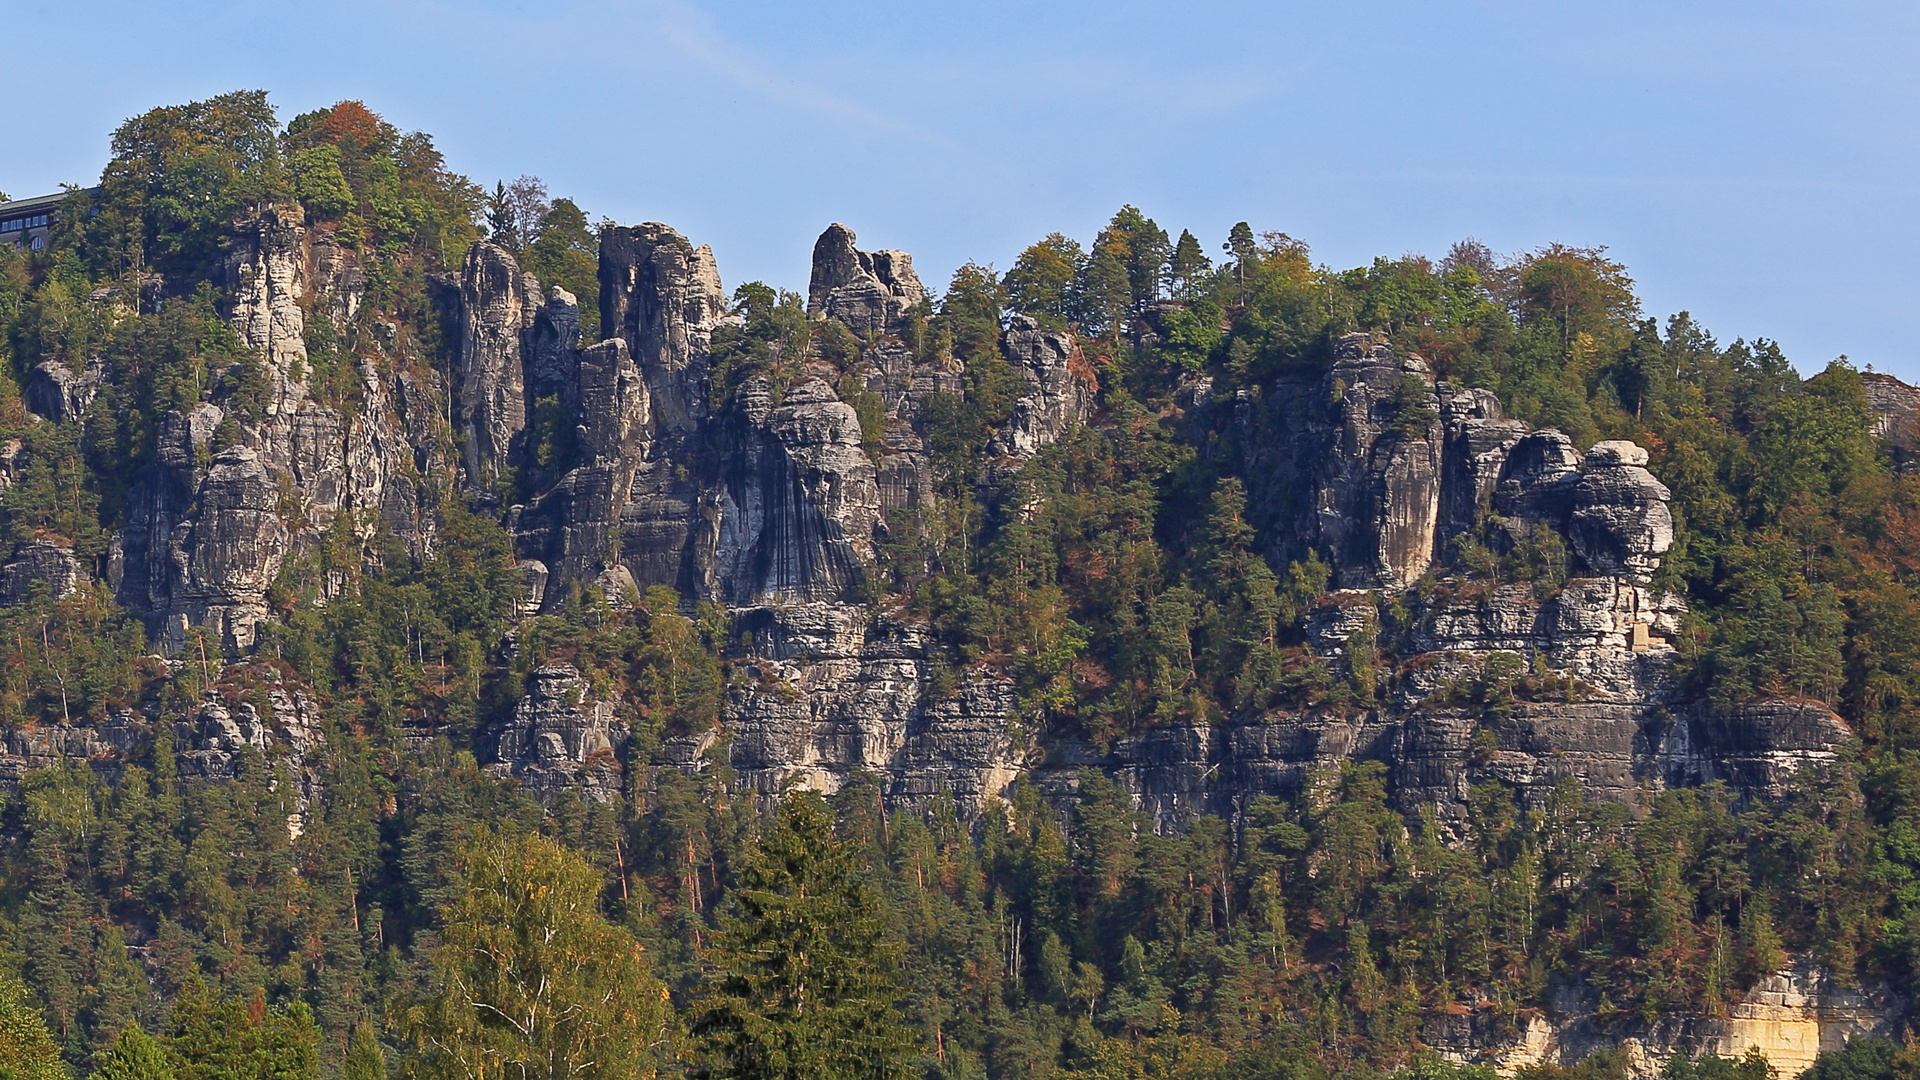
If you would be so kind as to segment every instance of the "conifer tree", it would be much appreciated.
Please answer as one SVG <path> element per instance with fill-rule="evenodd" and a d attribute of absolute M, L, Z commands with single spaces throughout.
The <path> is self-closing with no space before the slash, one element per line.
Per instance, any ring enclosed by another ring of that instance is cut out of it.
<path fill-rule="evenodd" d="M 92 1074 L 91 1080 L 173 1080 L 174 1073 L 161 1043 L 147 1034 L 136 1024 L 130 1024 L 121 1031 L 115 1044 Z"/>
<path fill-rule="evenodd" d="M 704 1074 L 734 1080 L 874 1080 L 901 1075 L 913 1045 L 895 1006 L 901 990 L 897 955 L 887 940 L 882 908 L 857 871 L 853 846 L 832 836 L 829 808 L 815 793 L 795 793 L 783 800 L 776 820 L 742 871 L 733 912 L 724 918 L 709 955 L 709 995 L 698 1005 L 692 1027 L 708 1060 Z"/>

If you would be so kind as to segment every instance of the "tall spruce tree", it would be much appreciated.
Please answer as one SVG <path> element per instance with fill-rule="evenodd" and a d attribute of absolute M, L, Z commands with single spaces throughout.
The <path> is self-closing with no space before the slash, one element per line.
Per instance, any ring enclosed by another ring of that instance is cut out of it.
<path fill-rule="evenodd" d="M 858 873 L 856 847 L 833 836 L 831 813 L 816 793 L 794 793 L 783 800 L 775 822 L 742 872 L 733 912 L 724 917 L 710 953 L 709 994 L 698 1007 L 692 1026 L 706 1057 L 704 1075 L 739 1080 L 880 1080 L 902 1074 L 914 1044 L 895 1007 L 902 990 L 895 949 L 887 942 L 882 906 Z"/>

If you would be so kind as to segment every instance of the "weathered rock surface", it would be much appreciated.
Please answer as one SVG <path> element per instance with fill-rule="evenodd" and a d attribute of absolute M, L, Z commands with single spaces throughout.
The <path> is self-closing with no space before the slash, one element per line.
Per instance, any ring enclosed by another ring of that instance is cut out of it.
<path fill-rule="evenodd" d="M 537 798 L 550 802 L 578 784 L 587 799 L 605 803 L 622 795 L 624 771 L 622 756 L 630 735 L 611 704 L 594 699 L 580 672 L 570 664 L 554 663 L 537 668 L 529 678 L 529 688 L 507 723 L 493 737 L 488 772 L 500 777 L 514 777 Z"/>
<path fill-rule="evenodd" d="M 1872 419 L 1872 433 L 1888 442 L 1900 456 L 1910 455 L 1920 444 L 1920 389 L 1884 373 L 1866 372 L 1861 377 Z"/>
<path fill-rule="evenodd" d="M 738 623 L 752 638 L 756 659 L 729 686 L 725 726 L 733 734 L 730 762 L 752 788 L 771 795 L 790 782 L 831 793 L 856 771 L 877 774 L 890 803 L 920 808 L 947 793 L 963 808 L 976 809 L 1002 794 L 1023 769 L 1025 750 L 1014 737 L 1015 695 L 1012 682 L 982 672 L 965 679 L 951 694 L 935 699 L 929 695 L 926 628 L 917 622 L 885 616 L 870 619 L 862 607 L 815 602 L 742 611 Z"/>
<path fill-rule="evenodd" d="M 1404 587 L 1425 572 L 1433 558 L 1440 506 L 1443 433 L 1431 376 L 1417 358 L 1397 359 L 1386 343 L 1356 333 L 1342 339 L 1324 385 L 1329 398 L 1335 400 L 1331 446 L 1314 464 L 1314 507 L 1320 541 L 1330 555 L 1337 588 Z"/>
<path fill-rule="evenodd" d="M 1002 353 L 1026 379 L 1029 392 L 1015 401 L 1013 415 L 996 443 L 1005 455 L 1024 459 L 1034 456 L 1041 447 L 1053 443 L 1084 422 L 1092 410 L 1098 381 L 1071 332 L 1042 329 L 1036 320 L 1016 314 L 1002 338 Z"/>
<path fill-rule="evenodd" d="M 18 544 L 11 559 L 0 567 L 0 605 L 17 606 L 27 600 L 36 584 L 44 585 L 52 598 L 59 599 L 72 594 L 88 581 L 87 570 L 74 555 L 71 545 L 44 538 L 39 538 Z"/>
<path fill-rule="evenodd" d="M 1450 1012 L 1429 1017 L 1420 1036 L 1424 1044 L 1455 1062 L 1492 1064 L 1504 1074 L 1535 1064 L 1572 1066 L 1599 1048 L 1617 1048 L 1624 1052 L 1629 1075 L 1638 1080 L 1652 1080 L 1675 1053 L 1696 1057 L 1710 1053 L 1729 1058 L 1741 1058 L 1751 1049 L 1759 1049 L 1779 1077 L 1794 1077 L 1807 1070 L 1821 1051 L 1837 1051 L 1855 1036 L 1899 1037 L 1907 1013 L 1903 1002 L 1881 988 L 1847 988 L 1811 959 L 1797 956 L 1784 969 L 1764 976 L 1739 1000 L 1728 1005 L 1725 1016 L 1668 1015 L 1652 1021 L 1626 1015 L 1600 1016 L 1591 995 L 1565 988 L 1549 993 L 1553 1008 L 1503 1016 L 1491 1010 Z"/>
<path fill-rule="evenodd" d="M 31 412 L 54 422 L 64 422 L 76 420 L 83 416 L 96 395 L 105 377 L 106 365 L 100 358 L 92 358 L 77 372 L 61 361 L 49 359 L 40 361 L 31 371 L 23 395 L 24 403 Z"/>
<path fill-rule="evenodd" d="M 506 248 L 481 240 L 470 247 L 461 278 L 462 328 L 454 385 L 454 424 L 463 433 L 462 458 L 467 483 L 477 491 L 491 491 L 503 469 L 509 467 L 512 446 L 527 422 L 522 341 L 534 328 L 540 296 L 539 283 L 521 270 Z"/>
<path fill-rule="evenodd" d="M 807 310 L 813 317 L 839 319 L 863 339 L 871 341 L 884 334 L 900 335 L 908 313 L 926 299 L 925 290 L 912 267 L 911 257 L 906 252 L 886 250 L 868 252 L 857 250 L 854 232 L 835 222 L 817 240 L 813 255 Z"/>
<path fill-rule="evenodd" d="M 1587 453 L 1588 470 L 1576 484 L 1567 532 L 1575 550 L 1594 573 L 1622 573 L 1641 583 L 1648 582 L 1674 540 L 1673 521 L 1667 505 L 1671 498 L 1670 491 L 1647 471 L 1648 452 L 1630 442 L 1615 441 L 1598 443 Z"/>

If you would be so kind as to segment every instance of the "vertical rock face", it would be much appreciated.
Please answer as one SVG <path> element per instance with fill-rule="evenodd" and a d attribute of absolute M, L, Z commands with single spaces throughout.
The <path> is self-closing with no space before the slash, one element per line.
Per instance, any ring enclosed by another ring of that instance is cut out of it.
<path fill-rule="evenodd" d="M 251 648 L 257 623 L 267 615 L 265 594 L 288 548 L 289 534 L 279 515 L 280 487 L 257 452 L 240 445 L 212 454 L 211 441 L 224 416 L 218 407 L 203 403 L 187 413 L 170 412 L 162 426 L 156 460 L 143 469 L 129 496 L 129 524 L 118 537 L 119 592 L 123 603 L 148 614 L 151 630 L 168 653 L 183 648 L 190 625 L 205 625 L 214 632 L 214 639 L 232 654 Z"/>
<path fill-rule="evenodd" d="M 817 241 L 814 249 L 807 305 L 809 316 L 838 319 L 867 341 L 884 334 L 899 335 L 909 312 L 925 300 L 925 291 L 913 269 L 910 256 L 904 252 L 887 250 L 868 252 L 857 250 L 854 232 L 837 223 L 830 226 Z"/>
<path fill-rule="evenodd" d="M 564 355 L 572 370 L 563 383 L 554 375 L 550 384 L 563 401 L 574 402 L 569 413 L 578 420 L 572 432 L 576 462 L 555 485 L 517 516 L 517 544 L 528 573 L 536 574 L 539 594 L 534 603 L 563 600 L 570 582 L 592 580 L 606 568 L 621 538 L 623 515 L 629 507 L 636 468 L 642 466 L 650 429 L 648 390 L 622 339 L 613 339 L 583 350 L 567 350 Z"/>
<path fill-rule="evenodd" d="M 462 330 L 454 389 L 454 423 L 464 435 L 462 460 L 467 484 L 475 490 L 490 491 L 506 466 L 514 443 L 526 422 L 523 340 L 534 327 L 540 296 L 538 282 L 521 272 L 508 250 L 483 240 L 470 247 L 461 279 Z"/>
<path fill-rule="evenodd" d="M 726 470 L 719 490 L 703 499 L 691 554 L 703 591 L 736 605 L 751 606 L 788 600 L 842 600 L 860 580 L 873 555 L 873 534 L 881 512 L 874 465 L 860 446 L 861 433 L 857 415 L 822 379 L 810 379 L 788 390 L 778 406 L 773 405 L 770 383 L 756 376 L 738 392 L 737 451 Z"/>
<path fill-rule="evenodd" d="M 306 230 L 291 218 L 297 216 L 273 207 L 239 225 L 220 272 L 233 298 L 231 321 L 244 340 L 259 352 L 270 373 L 269 413 L 295 407 L 307 354 L 304 313 L 300 304 L 310 291 L 309 248 Z"/>
<path fill-rule="evenodd" d="M 691 434 L 706 416 L 706 401 L 701 391 L 705 375 L 706 350 L 713 330 L 726 315 L 727 301 L 710 247 L 694 248 L 686 238 L 664 225 L 650 223 L 632 227 L 609 227 L 601 233 L 600 279 L 602 327 L 609 336 L 621 336 L 648 383 L 656 426 L 662 433 Z"/>
<path fill-rule="evenodd" d="M 1442 416 L 1445 427 L 1439 532 L 1438 537 L 1443 557 L 1451 555 L 1450 542 L 1476 524 L 1483 504 L 1488 503 L 1500 480 L 1502 469 L 1516 445 L 1526 433 L 1525 424 L 1504 418 L 1497 397 L 1486 389 L 1462 388 L 1443 395 Z"/>
<path fill-rule="evenodd" d="M 197 490 L 198 515 L 176 527 L 170 539 L 170 602 L 163 633 L 168 652 L 183 647 L 189 625 L 207 625 L 226 651 L 238 653 L 252 648 L 257 624 L 267 616 L 266 593 L 288 548 L 288 533 L 277 513 L 277 485 L 254 450 L 235 446 L 214 456 Z"/>
<path fill-rule="evenodd" d="M 1882 373 L 1866 372 L 1861 377 L 1871 415 L 1873 435 L 1888 441 L 1904 466 L 1920 443 L 1920 389 Z"/>
<path fill-rule="evenodd" d="M 1085 421 L 1092 409 L 1098 384 L 1073 335 L 1067 331 L 1045 330 L 1031 317 L 1015 315 L 1001 341 L 1003 355 L 1025 377 L 1029 392 L 1017 400 L 1004 434 L 997 441 L 1007 455 L 1026 459 Z"/>
<path fill-rule="evenodd" d="M 1362 333 L 1343 337 L 1325 381 L 1329 399 L 1337 401 L 1333 450 L 1320 461 L 1316 505 L 1321 540 L 1330 553 L 1336 584 L 1342 588 L 1405 587 L 1427 570 L 1432 560 L 1440 508 L 1443 430 L 1430 376 L 1417 358 L 1397 359 L 1387 344 Z"/>

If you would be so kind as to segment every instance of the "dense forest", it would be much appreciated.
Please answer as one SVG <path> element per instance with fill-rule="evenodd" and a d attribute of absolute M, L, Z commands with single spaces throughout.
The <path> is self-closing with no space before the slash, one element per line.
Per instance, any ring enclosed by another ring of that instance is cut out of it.
<path fill-rule="evenodd" d="M 747 666 L 725 612 L 655 587 L 626 607 L 578 589 L 559 612 L 526 617 L 498 499 L 470 499 L 448 474 L 422 482 L 438 544 L 429 552 L 336 525 L 286 563 L 271 587 L 275 616 L 247 656 L 197 638 L 165 657 L 103 582 L 61 596 L 41 584 L 0 612 L 0 714 L 8 728 L 158 719 L 124 768 L 73 761 L 26 773 L 5 800 L 0 866 L 0 1070 L 34 1078 L 552 1076 L 1185 1078 L 1492 1075 L 1435 1059 L 1422 1039 L 1433 1017 L 1470 1016 L 1497 1035 L 1572 987 L 1619 1024 L 1683 1013 L 1714 1016 L 1790 957 L 1814 958 L 1841 984 L 1912 993 L 1920 949 L 1920 480 L 1874 432 L 1861 374 L 1841 358 L 1807 379 L 1764 337 L 1724 343 L 1684 314 L 1652 319 L 1606 250 L 1553 245 L 1507 257 L 1474 242 L 1343 271 L 1315 263 L 1303 240 L 1241 224 L 1221 244 L 1166 230 L 1130 205 L 1087 242 L 1052 233 L 997 268 L 970 263 L 915 314 L 907 345 L 962 372 L 924 420 L 939 489 L 880 549 L 868 596 L 930 625 L 945 687 L 983 667 L 1015 679 L 1026 722 L 1103 745 L 1162 723 L 1295 708 L 1366 709 L 1400 676 L 1403 643 L 1383 632 L 1364 663 L 1330 665 L 1305 646 L 1303 619 L 1329 583 L 1317 554 L 1274 566 L 1259 552 L 1243 482 L 1195 438 L 1188 414 L 1326 367 L 1341 334 L 1374 330 L 1454 383 L 1493 390 L 1508 414 L 1575 440 L 1634 439 L 1672 493 L 1677 537 L 1655 584 L 1687 598 L 1679 677 L 1704 701 L 1815 700 L 1835 710 L 1858 737 L 1839 768 L 1801 777 L 1785 800 L 1750 800 L 1722 785 L 1661 791 L 1632 809 L 1563 781 L 1548 806 L 1526 806 L 1498 782 L 1474 788 L 1464 828 L 1402 812 L 1376 762 L 1329 770 L 1304 791 L 1162 836 L 1114 782 L 1084 774 L 1069 806 L 1022 782 L 977 818 L 940 799 L 925 813 L 890 813 L 877 781 L 771 799 L 742 790 L 716 754 L 700 770 L 653 762 L 667 739 L 713 728 Z M 117 129 L 98 190 L 73 189 L 43 250 L 0 249 L 0 441 L 14 444 L 0 524 L 10 542 L 57 536 L 84 560 L 104 560 L 170 411 L 218 400 L 228 417 L 216 453 L 267 400 L 265 379 L 210 272 L 236 219 L 260 205 L 290 207 L 355 255 L 368 287 L 352 326 L 309 312 L 307 377 L 316 397 L 352 412 L 364 362 L 445 367 L 434 281 L 484 236 L 580 298 L 585 340 L 597 340 L 596 224 L 531 176 L 485 188 L 450 170 L 432 143 L 349 101 L 281 123 L 261 92 L 145 112 Z M 632 732 L 621 797 L 538 802 L 476 758 L 481 733 L 514 707 L 531 672 L 556 658 L 576 665 Z M 1013 314 L 1076 331 L 1099 390 L 1094 418 L 1010 474 L 988 448 L 1017 396 L 996 342 Z M 230 780 L 180 773 L 169 725 L 210 699 L 272 711 L 271 694 L 296 687 L 319 708 L 318 797 L 292 820 L 306 778 L 278 755 L 246 751 Z M 753 281 L 713 340 L 712 400 L 861 347 L 839 323 L 809 320 L 799 294 Z M 1488 581 L 1558 586 L 1568 553 L 1464 538 L 1454 568 L 1415 589 Z M 83 415 L 53 422 L 27 410 L 28 374 L 47 360 L 114 371 Z M 1920 1075 L 1914 1051 L 1863 1039 L 1816 1068 L 1822 1078 Z M 1517 669 L 1458 690 L 1497 718 L 1514 699 L 1557 693 L 1552 672 Z M 1766 1077 L 1765 1061 L 1675 1057 L 1672 1080 Z M 1604 1052 L 1530 1076 L 1625 1077 L 1626 1059 Z M 536 462 L 566 455 L 567 425 L 535 411 Z"/>

